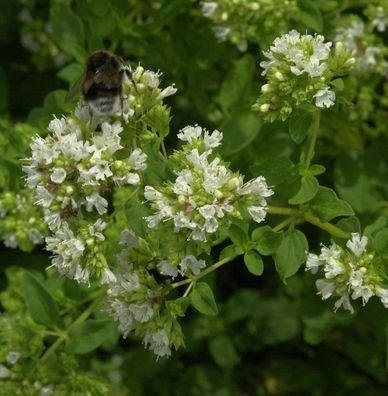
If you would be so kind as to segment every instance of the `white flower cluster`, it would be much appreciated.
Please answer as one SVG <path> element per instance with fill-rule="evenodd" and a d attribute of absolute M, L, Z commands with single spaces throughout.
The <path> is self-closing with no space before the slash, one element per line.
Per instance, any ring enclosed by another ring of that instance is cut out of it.
<path fill-rule="evenodd" d="M 229 216 L 240 217 L 240 210 L 246 209 L 255 222 L 264 221 L 266 214 L 266 198 L 272 195 L 273 191 L 268 188 L 264 177 L 258 177 L 244 184 L 241 176 L 230 171 L 218 157 L 210 159 L 214 148 L 221 144 L 222 134 L 216 130 L 212 134 L 198 126 L 187 126 L 178 134 L 178 138 L 187 143 L 181 152 L 173 154 L 180 160 L 181 170 L 177 171 L 177 176 L 174 182 L 160 188 L 160 192 L 152 186 L 146 186 L 144 193 L 146 199 L 151 202 L 155 214 L 147 217 L 148 226 L 153 229 L 161 222 L 172 221 L 176 233 L 185 228 L 190 231 L 188 238 L 198 241 L 206 241 L 209 234 L 214 234 L 219 228 L 221 223 L 229 221 Z"/>
<path fill-rule="evenodd" d="M 120 141 L 120 134 L 123 129 L 119 121 L 112 124 L 106 122 L 102 123 L 100 132 L 95 132 L 93 136 L 87 140 L 82 138 L 82 123 L 80 119 L 64 117 L 60 119 L 56 118 L 49 123 L 49 135 L 44 139 L 38 136 L 34 140 L 31 146 L 32 156 L 29 160 L 30 164 L 22 167 L 27 174 L 27 184 L 29 188 L 35 189 L 38 204 L 44 208 L 46 221 L 52 231 L 57 230 L 66 219 L 80 213 L 81 206 L 85 206 L 87 212 L 96 210 L 100 216 L 107 212 L 108 201 L 101 194 L 105 191 L 109 191 L 113 185 L 137 185 L 140 181 L 139 171 L 143 171 L 146 167 L 146 155 L 139 149 L 135 149 L 126 160 L 115 159 L 114 154 L 121 148 Z"/>
<path fill-rule="evenodd" d="M 365 39 L 365 23 L 361 20 L 354 20 L 346 27 L 338 27 L 336 30 L 335 42 L 342 42 L 346 48 L 352 51 L 352 54 L 357 60 L 355 67 L 356 71 L 369 71 L 377 66 L 379 61 L 377 58 L 382 51 L 378 46 L 371 45 L 367 45 Z"/>
<path fill-rule="evenodd" d="M 124 266 L 120 272 L 115 274 L 115 280 L 109 283 L 107 303 L 109 314 L 119 323 L 118 327 L 124 338 L 131 332 L 137 329 L 145 329 L 144 325 L 152 319 L 154 315 L 154 310 L 151 302 L 155 297 L 155 292 L 142 284 L 138 274 L 129 266 Z M 169 338 L 166 331 L 161 328 L 154 332 L 147 330 L 144 332 L 143 343 L 147 346 L 159 357 L 168 356 L 171 354 Z"/>
<path fill-rule="evenodd" d="M 101 242 L 105 240 L 103 232 L 107 224 L 99 218 L 93 225 L 89 225 L 83 230 L 81 229 L 77 235 L 70 229 L 68 223 L 64 222 L 60 228 L 51 236 L 46 238 L 46 249 L 54 253 L 51 266 L 55 267 L 59 272 L 79 282 L 88 283 L 91 277 L 97 277 L 103 285 L 115 281 L 115 277 L 106 264 L 105 258 L 102 254 L 98 252 L 98 247 Z"/>
<path fill-rule="evenodd" d="M 345 309 L 353 313 L 354 311 L 349 298 L 355 299 L 362 298 L 364 306 L 373 295 L 378 296 L 385 307 L 388 308 L 388 289 L 383 288 L 379 284 L 381 280 L 373 264 L 373 255 L 366 252 L 366 247 L 369 239 L 365 236 L 361 236 L 357 233 L 353 233 L 351 240 L 347 241 L 346 246 L 348 250 L 343 249 L 334 243 L 328 248 L 323 245 L 320 255 L 308 253 L 306 265 L 306 270 L 310 270 L 314 275 L 320 268 L 324 271 L 325 278 L 316 280 L 317 289 L 323 300 L 325 300 L 334 295 L 340 298 L 334 304 L 335 311 L 342 306 Z"/>
<path fill-rule="evenodd" d="M 198 275 L 201 271 L 201 269 L 205 268 L 206 264 L 205 260 L 198 260 L 195 256 L 191 255 L 187 255 L 178 265 L 178 267 L 173 265 L 168 260 L 163 260 L 157 264 L 157 268 L 162 275 L 170 276 L 174 278 L 178 276 L 178 274 L 185 275 L 189 271 L 194 275 Z"/>
<path fill-rule="evenodd" d="M 261 75 L 266 75 L 275 66 L 287 64 L 292 74 L 299 76 L 306 73 L 312 78 L 321 77 L 328 68 L 327 61 L 329 57 L 332 44 L 331 42 L 324 42 L 324 37 L 321 35 L 302 35 L 294 29 L 288 33 L 275 39 L 269 50 L 262 53 L 269 61 L 261 61 L 260 66 L 264 69 Z M 313 97 L 317 99 L 315 103 L 317 107 L 330 107 L 334 105 L 335 97 L 335 93 L 329 89 L 331 88 L 327 86 L 317 90 Z"/>
<path fill-rule="evenodd" d="M 385 11 L 383 7 L 377 7 L 376 12 L 371 22 L 374 27 L 379 32 L 385 32 L 386 29 L 388 25 L 388 15 Z"/>
<path fill-rule="evenodd" d="M 11 248 L 20 248 L 21 250 L 28 251 L 32 250 L 35 245 L 42 244 L 47 233 L 47 228 L 44 222 L 41 218 L 40 210 L 33 205 L 31 192 L 28 190 L 20 194 L 18 193 L 6 192 L 1 195 L 0 200 L 0 236 L 5 246 Z"/>

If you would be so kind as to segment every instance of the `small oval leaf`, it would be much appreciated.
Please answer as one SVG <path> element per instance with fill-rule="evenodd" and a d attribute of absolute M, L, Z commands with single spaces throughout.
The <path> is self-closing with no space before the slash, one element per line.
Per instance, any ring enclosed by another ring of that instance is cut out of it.
<path fill-rule="evenodd" d="M 244 254 L 244 263 L 251 274 L 258 276 L 262 275 L 263 271 L 264 271 L 264 267 L 262 259 L 260 255 L 254 251 L 250 251 Z"/>
<path fill-rule="evenodd" d="M 204 314 L 213 316 L 218 314 L 218 309 L 214 298 L 213 293 L 210 287 L 207 283 L 203 282 L 199 282 L 194 286 L 193 290 L 190 295 L 192 304 L 199 312 Z"/>

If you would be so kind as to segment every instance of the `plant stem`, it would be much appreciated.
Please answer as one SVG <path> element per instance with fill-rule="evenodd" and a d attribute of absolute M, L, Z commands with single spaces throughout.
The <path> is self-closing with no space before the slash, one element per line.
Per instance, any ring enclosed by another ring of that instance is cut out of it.
<path fill-rule="evenodd" d="M 267 210 L 268 213 L 281 215 L 292 216 L 295 218 L 299 218 L 320 228 L 328 232 L 333 236 L 341 238 L 349 238 L 350 234 L 344 231 L 338 227 L 332 224 L 327 222 L 323 222 L 317 217 L 311 214 L 307 213 L 302 210 L 298 209 L 279 207 L 268 207 Z"/>
<path fill-rule="evenodd" d="M 72 326 L 76 324 L 84 322 L 93 312 L 95 308 L 100 302 L 100 298 L 97 298 L 97 299 L 93 301 L 85 311 L 67 328 L 58 338 L 41 357 L 40 360 L 41 363 L 44 363 L 56 350 L 68 337 L 68 329 Z"/>
<path fill-rule="evenodd" d="M 320 122 L 320 110 L 318 109 L 314 114 L 314 123 L 309 142 L 306 155 L 305 164 L 306 169 L 310 168 L 311 161 L 314 156 L 315 150 L 315 146 L 317 138 L 319 132 Z"/>
<path fill-rule="evenodd" d="M 274 227 L 273 226 L 273 231 L 277 232 L 280 231 L 288 225 L 294 222 L 295 220 L 294 216 L 290 217 L 281 222 Z"/>
<path fill-rule="evenodd" d="M 190 283 L 194 283 L 198 280 L 222 266 L 237 257 L 237 253 L 236 255 L 229 256 L 221 260 L 207 268 L 203 271 L 197 275 L 187 279 L 171 284 L 172 288 L 176 288 Z"/>

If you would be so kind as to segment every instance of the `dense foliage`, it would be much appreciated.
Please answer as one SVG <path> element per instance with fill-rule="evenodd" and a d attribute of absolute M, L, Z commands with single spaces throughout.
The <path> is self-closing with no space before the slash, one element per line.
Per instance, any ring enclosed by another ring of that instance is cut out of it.
<path fill-rule="evenodd" d="M 388 356 L 388 190 L 387 186 L 388 100 L 388 0 L 146 0 L 3 0 L 0 18 L 0 44 L 3 61 L 0 65 L 0 257 L 0 395 L 210 395 L 348 395 L 356 390 L 359 395 L 378 396 L 386 393 Z M 93 115 L 81 94 L 69 101 L 68 91 L 82 80 L 85 61 L 94 50 L 111 50 L 131 66 L 132 78 L 124 79 L 120 110 L 108 116 Z"/>

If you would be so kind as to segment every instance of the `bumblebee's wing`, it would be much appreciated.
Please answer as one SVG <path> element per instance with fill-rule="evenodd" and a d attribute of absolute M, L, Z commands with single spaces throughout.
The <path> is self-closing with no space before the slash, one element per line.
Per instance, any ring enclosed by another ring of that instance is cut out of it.
<path fill-rule="evenodd" d="M 82 84 L 85 78 L 85 73 L 82 73 L 82 74 L 71 86 L 65 97 L 65 101 L 71 101 L 77 97 L 81 92 Z"/>

